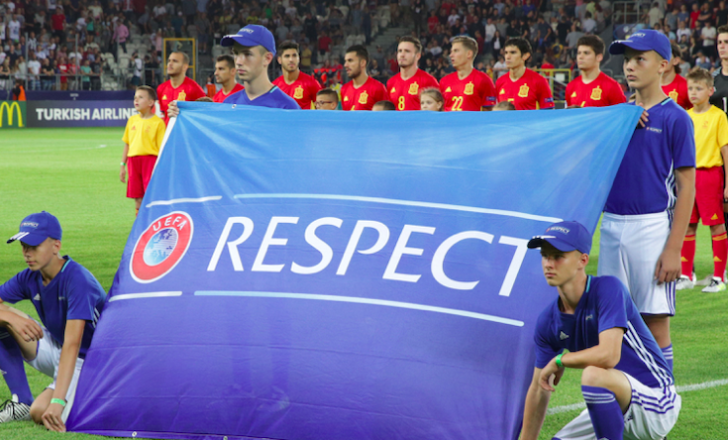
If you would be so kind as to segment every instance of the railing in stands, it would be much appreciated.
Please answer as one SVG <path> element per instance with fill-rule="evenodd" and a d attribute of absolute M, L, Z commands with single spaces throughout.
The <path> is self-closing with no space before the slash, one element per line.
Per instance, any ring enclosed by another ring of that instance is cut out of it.
<path fill-rule="evenodd" d="M 567 84 L 573 79 L 573 72 L 569 69 L 534 69 L 540 74 L 547 79 L 553 95 L 554 103 L 557 107 L 565 106 L 566 102 L 565 95 Z"/>

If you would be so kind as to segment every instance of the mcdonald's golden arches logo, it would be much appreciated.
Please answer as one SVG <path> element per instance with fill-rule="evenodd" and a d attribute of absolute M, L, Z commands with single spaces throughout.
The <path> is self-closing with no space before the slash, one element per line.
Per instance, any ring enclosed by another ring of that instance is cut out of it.
<path fill-rule="evenodd" d="M 25 114 L 22 107 L 26 104 L 15 101 L 4 101 L 0 103 L 0 128 L 9 127 L 24 127 L 23 114 Z"/>

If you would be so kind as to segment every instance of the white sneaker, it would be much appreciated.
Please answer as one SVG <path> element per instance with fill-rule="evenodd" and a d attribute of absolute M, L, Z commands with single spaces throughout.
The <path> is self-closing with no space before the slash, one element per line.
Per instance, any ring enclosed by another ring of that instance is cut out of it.
<path fill-rule="evenodd" d="M 6 400 L 0 407 L 0 423 L 12 421 L 30 420 L 30 406 L 26 404 L 18 402 L 18 397 L 15 393 L 10 400 Z"/>
<path fill-rule="evenodd" d="M 676 284 L 676 290 L 683 290 L 690 289 L 694 288 L 695 284 L 695 276 L 693 273 L 693 276 L 692 280 L 689 276 L 681 275 Z"/>
<path fill-rule="evenodd" d="M 711 284 L 706 287 L 702 289 L 702 292 L 707 293 L 714 293 L 724 291 L 726 290 L 726 286 L 724 282 L 720 278 L 712 277 Z"/>

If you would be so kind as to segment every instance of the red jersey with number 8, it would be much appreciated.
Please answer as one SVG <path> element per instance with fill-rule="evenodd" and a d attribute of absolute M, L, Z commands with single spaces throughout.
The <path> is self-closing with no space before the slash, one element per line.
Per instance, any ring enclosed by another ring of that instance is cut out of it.
<path fill-rule="evenodd" d="M 417 69 L 416 74 L 407 80 L 403 80 L 400 73 L 392 77 L 387 83 L 387 90 L 389 94 L 389 100 L 394 103 L 397 110 L 420 110 L 420 92 L 427 88 L 438 87 L 438 82 L 434 77 L 421 69 Z"/>
<path fill-rule="evenodd" d="M 440 89 L 444 99 L 444 111 L 479 111 L 484 107 L 489 107 L 495 105 L 496 101 L 495 87 L 491 78 L 486 74 L 475 69 L 473 69 L 469 75 L 462 79 L 460 79 L 456 71 L 442 78 L 440 82 Z"/>

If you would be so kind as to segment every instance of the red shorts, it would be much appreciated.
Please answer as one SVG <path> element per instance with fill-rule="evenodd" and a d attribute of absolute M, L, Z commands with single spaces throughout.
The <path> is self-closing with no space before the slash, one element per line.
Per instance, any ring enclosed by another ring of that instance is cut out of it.
<path fill-rule="evenodd" d="M 158 156 L 145 155 L 147 156 L 138 156 L 128 157 L 127 165 L 128 167 L 128 171 L 127 198 L 143 198 L 152 175 L 153 170 Z"/>
<path fill-rule="evenodd" d="M 700 218 L 703 224 L 708 226 L 724 224 L 723 208 L 724 168 L 719 166 L 710 168 L 698 168 L 696 171 L 696 191 L 695 204 L 691 216 L 690 223 L 697 223 Z"/>

